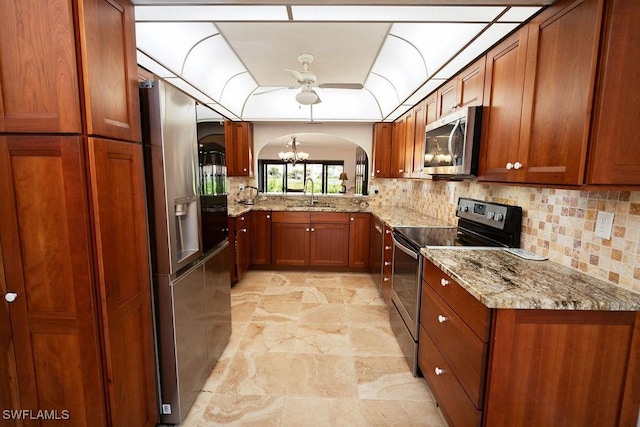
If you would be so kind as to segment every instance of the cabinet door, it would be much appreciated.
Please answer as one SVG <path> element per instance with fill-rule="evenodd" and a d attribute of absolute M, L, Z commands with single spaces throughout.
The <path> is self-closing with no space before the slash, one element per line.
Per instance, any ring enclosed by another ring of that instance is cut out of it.
<path fill-rule="evenodd" d="M 349 266 L 349 223 L 312 223 L 311 227 L 309 264 L 313 266 Z"/>
<path fill-rule="evenodd" d="M 309 255 L 310 227 L 309 223 L 281 223 L 272 222 L 272 262 L 276 265 L 288 265 L 303 266 L 309 264 Z"/>
<path fill-rule="evenodd" d="M 227 176 L 253 176 L 253 128 L 251 123 L 247 122 L 239 122 L 225 121 L 225 141 L 227 168 Z"/>
<path fill-rule="evenodd" d="M 595 106 L 595 115 L 590 152 L 588 180 L 588 184 L 609 184 L 640 185 L 640 145 L 637 141 L 640 130 L 640 102 L 630 100 L 640 95 L 640 79 L 638 75 L 638 64 L 640 64 L 640 50 L 637 45 L 640 38 L 640 2 L 634 1 L 615 0 L 607 3 L 606 20 L 604 29 Z"/>
<path fill-rule="evenodd" d="M 424 165 L 424 151 L 425 135 L 427 115 L 428 109 L 427 104 L 428 100 L 424 100 L 415 106 L 413 110 L 414 124 L 413 140 L 411 145 L 412 147 L 412 168 L 411 177 L 419 178 Z M 431 97 L 431 100 L 435 101 L 435 98 Z"/>
<path fill-rule="evenodd" d="M 404 171 L 402 175 L 403 177 L 407 178 L 411 177 L 413 170 L 414 139 L 415 133 L 416 112 L 414 106 L 405 117 L 405 132 L 404 136 L 405 140 L 404 161 Z"/>
<path fill-rule="evenodd" d="M 372 177 L 383 177 L 387 178 L 392 176 L 391 164 L 393 128 L 393 123 L 374 123 L 373 144 L 373 168 Z"/>
<path fill-rule="evenodd" d="M 271 211 L 253 211 L 251 214 L 251 232 L 252 236 L 251 241 L 251 265 L 267 265 L 271 264 Z"/>
<path fill-rule="evenodd" d="M 491 181 L 506 181 L 509 173 L 514 174 L 514 170 L 508 170 L 506 166 L 508 162 L 515 162 L 519 142 L 523 87 L 525 71 L 526 50 L 528 27 L 524 27 L 506 39 L 487 53 L 484 95 L 484 114 L 482 122 L 482 140 L 480 148 L 480 159 L 478 180 Z"/>
<path fill-rule="evenodd" d="M 392 168 L 392 177 L 402 177 L 406 174 L 405 160 L 406 140 L 407 114 L 397 120 L 394 124 L 393 128 L 391 160 Z"/>
<path fill-rule="evenodd" d="M 458 86 L 457 100 L 459 107 L 482 105 L 483 101 L 486 59 L 486 55 L 482 57 L 468 67 L 457 76 Z"/>
<path fill-rule="evenodd" d="M 384 226 L 383 247 L 383 264 L 382 268 L 383 272 L 382 285 L 382 294 L 385 301 L 388 305 L 392 304 L 391 299 L 391 280 L 393 264 L 393 247 L 392 228 L 385 224 Z"/>
<path fill-rule="evenodd" d="M 438 119 L 454 111 L 459 105 L 457 87 L 458 83 L 456 78 L 452 78 L 437 90 L 436 95 L 437 109 L 436 113 Z"/>
<path fill-rule="evenodd" d="M 580 1 L 568 0 L 555 3 L 530 22 L 529 30 L 519 153 L 514 161 L 523 165 L 515 173 L 518 182 L 556 184 L 582 184 L 584 177 L 584 170 L 589 132 L 595 70 L 599 37 L 598 38 L 601 10 L 601 2 L 597 0 Z"/>
<path fill-rule="evenodd" d="M 94 289 L 84 159 L 80 137 L 63 137 L 13 136 L 0 138 L 0 240 L 6 291 L 18 294 L 14 302 L 6 303 L 3 294 L 1 311 L 8 312 L 15 355 L 18 389 L 13 385 L 13 398 L 19 389 L 19 405 L 2 407 L 6 409 L 41 409 L 67 411 L 70 418 L 65 423 L 72 426 L 105 425 L 106 421 L 96 299 Z M 2 335 L 0 342 L 3 359 L 9 352 L 7 330 L 1 327 Z M 11 364 L 1 363 L 2 378 L 10 375 Z M 11 386 L 3 383 L 2 399 Z"/>
<path fill-rule="evenodd" d="M 148 235 L 145 202 L 144 171 L 141 145 L 94 138 L 89 138 L 89 164 L 95 232 L 95 261 L 97 269 L 98 290 L 101 303 L 101 323 L 104 330 L 104 346 L 109 402 L 112 424 L 119 425 L 155 426 L 158 412 L 156 396 L 155 357 L 152 323 L 151 290 L 148 249 Z"/>
<path fill-rule="evenodd" d="M 0 132 L 81 133 L 80 102 L 78 83 L 74 27 L 73 2 L 69 0 L 52 0 L 44 2 L 29 2 L 21 0 L 7 0 L 2 2 L 2 22 L 0 26 Z"/>
<path fill-rule="evenodd" d="M 371 215 L 367 213 L 355 213 L 350 215 L 349 240 L 349 267 L 368 268 L 369 266 L 370 254 L 370 247 Z"/>
<path fill-rule="evenodd" d="M 249 270 L 251 253 L 251 236 L 249 227 L 246 226 L 239 229 L 236 233 L 236 266 L 237 280 L 241 279 L 246 271 Z"/>
<path fill-rule="evenodd" d="M 80 29 L 83 75 L 83 88 L 86 107 L 87 132 L 91 135 L 103 136 L 122 140 L 141 141 L 140 115 L 135 40 L 135 26 L 133 5 L 127 0 L 81 0 L 80 5 Z"/>

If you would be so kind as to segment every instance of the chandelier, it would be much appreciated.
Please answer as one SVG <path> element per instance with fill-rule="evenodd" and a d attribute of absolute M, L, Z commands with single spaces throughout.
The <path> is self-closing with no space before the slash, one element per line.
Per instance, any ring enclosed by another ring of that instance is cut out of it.
<path fill-rule="evenodd" d="M 286 152 L 279 152 L 279 157 L 282 161 L 291 163 L 295 165 L 297 162 L 306 161 L 310 155 L 308 153 L 297 150 L 297 143 L 296 138 L 297 137 L 293 136 L 291 142 L 286 144 L 287 146 L 291 145 L 291 150 Z"/>

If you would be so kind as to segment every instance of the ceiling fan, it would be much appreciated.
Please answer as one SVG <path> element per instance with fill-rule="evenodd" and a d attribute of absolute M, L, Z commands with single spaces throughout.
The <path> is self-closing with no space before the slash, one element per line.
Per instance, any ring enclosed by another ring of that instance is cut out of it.
<path fill-rule="evenodd" d="M 296 96 L 296 100 L 303 105 L 319 104 L 321 100 L 313 88 L 317 87 L 324 89 L 362 89 L 363 85 L 359 83 L 330 83 L 316 84 L 317 80 L 316 75 L 309 70 L 309 65 L 313 62 L 314 58 L 312 54 L 306 53 L 302 53 L 298 55 L 298 60 L 303 67 L 302 71 L 287 69 L 285 70 L 295 79 L 298 84 L 288 89 L 296 89 L 300 88 L 301 90 Z M 259 95 L 282 89 L 282 88 L 274 89 L 254 94 Z"/>

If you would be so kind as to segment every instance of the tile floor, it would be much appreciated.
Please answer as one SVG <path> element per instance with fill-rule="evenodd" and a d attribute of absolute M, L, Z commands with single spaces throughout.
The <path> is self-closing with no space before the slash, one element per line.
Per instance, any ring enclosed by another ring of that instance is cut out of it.
<path fill-rule="evenodd" d="M 387 308 L 369 275 L 336 273 L 251 271 L 232 288 L 232 308 L 233 330 L 230 342 L 184 422 L 183 426 L 213 426 L 224 425 L 247 426 L 444 426 L 424 380 L 411 375 L 388 323 Z"/>

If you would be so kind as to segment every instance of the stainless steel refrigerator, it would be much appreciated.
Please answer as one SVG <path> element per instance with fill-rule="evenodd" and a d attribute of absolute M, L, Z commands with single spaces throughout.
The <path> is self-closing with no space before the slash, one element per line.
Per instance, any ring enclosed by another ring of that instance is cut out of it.
<path fill-rule="evenodd" d="M 216 213 L 225 219 L 219 222 L 221 230 L 209 228 L 202 234 L 201 204 L 195 100 L 162 81 L 146 81 L 140 88 L 149 220 L 151 233 L 150 246 L 154 292 L 154 308 L 158 361 L 159 399 L 162 423 L 173 424 L 182 422 L 228 342 L 231 331 L 229 259 L 226 234 L 226 204 L 217 207 Z M 207 248 L 203 250 L 203 241 L 207 241 Z"/>

